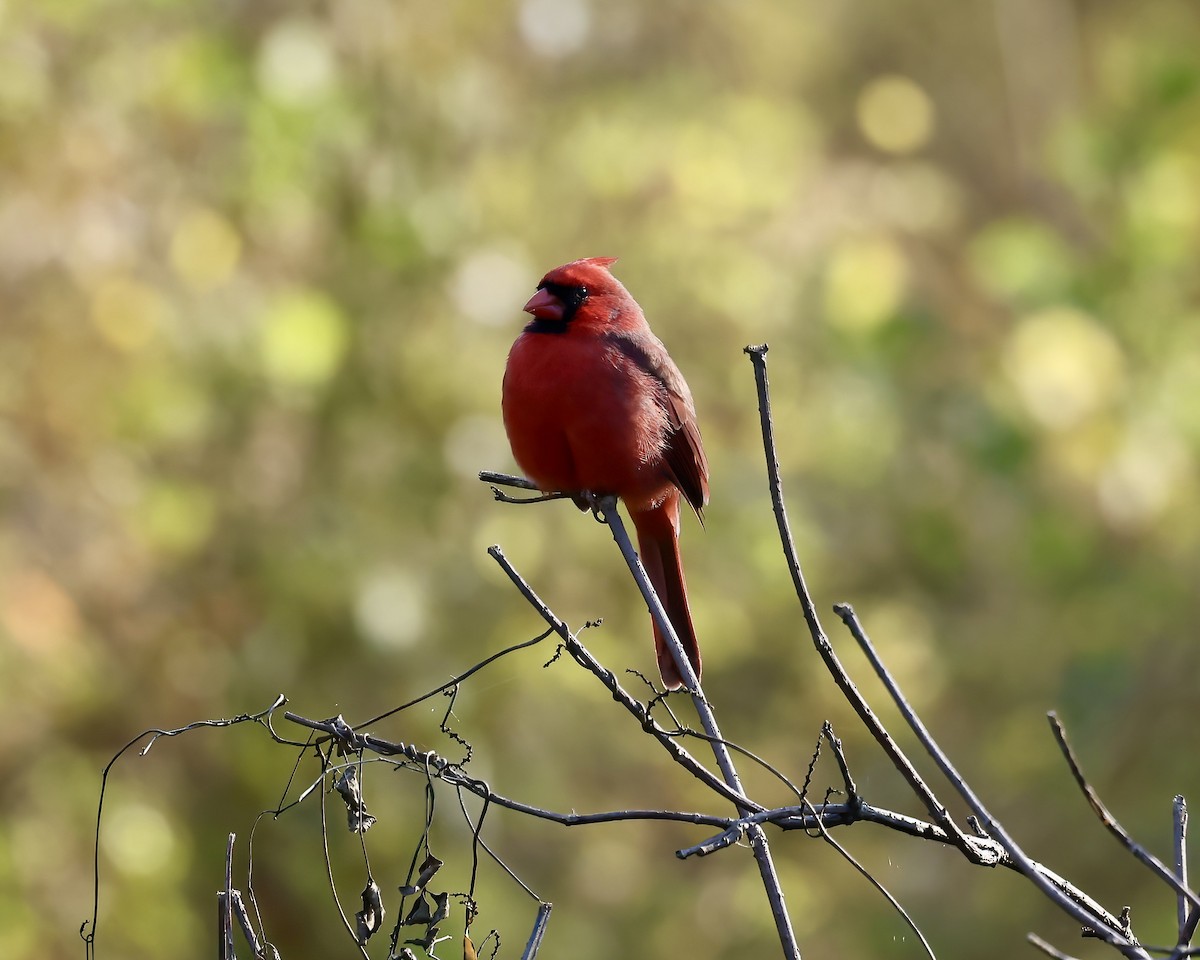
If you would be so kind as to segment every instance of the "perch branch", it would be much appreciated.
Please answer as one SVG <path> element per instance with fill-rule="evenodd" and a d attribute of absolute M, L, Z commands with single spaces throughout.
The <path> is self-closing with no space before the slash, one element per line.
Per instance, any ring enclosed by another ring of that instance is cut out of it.
<path fill-rule="evenodd" d="M 715 716 L 679 639 L 634 549 L 617 509 L 615 498 L 607 497 L 600 502 L 599 514 L 608 526 L 667 644 L 685 685 L 692 693 L 692 700 L 726 784 L 739 795 L 745 794 L 730 752 L 724 741 Z M 800 950 L 784 900 L 784 896 L 765 833 L 759 825 L 753 823 L 746 831 L 761 877 L 785 957 L 800 959 Z M 749 805 L 737 802 L 739 813 L 744 815 L 752 810 Z"/>
<path fill-rule="evenodd" d="M 525 504 L 545 502 L 555 500 L 569 498 L 568 494 L 560 492 L 541 492 L 537 486 L 525 478 L 492 471 L 481 471 L 478 476 L 481 481 L 489 483 L 492 494 L 497 501 L 512 504 Z M 539 495 L 532 497 L 516 497 L 506 494 L 498 488 L 502 485 L 538 492 Z"/>
<path fill-rule="evenodd" d="M 671 754 L 673 758 L 707 786 L 735 804 L 759 811 L 765 808 L 729 787 L 676 742 L 673 735 L 655 722 L 646 707 L 625 691 L 612 672 L 603 667 L 569 629 L 565 623 L 555 615 L 511 564 L 498 546 L 491 546 L 488 551 L 521 593 L 558 636 L 569 655 L 599 679 L 609 691 L 613 698 L 637 719 L 644 730 L 651 735 Z"/>

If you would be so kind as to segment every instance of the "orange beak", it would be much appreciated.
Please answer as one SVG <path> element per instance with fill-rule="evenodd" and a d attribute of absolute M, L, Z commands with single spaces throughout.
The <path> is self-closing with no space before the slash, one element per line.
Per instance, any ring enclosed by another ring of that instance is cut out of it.
<path fill-rule="evenodd" d="M 562 321 L 564 311 L 562 302 L 546 289 L 539 289 L 523 307 L 523 311 L 532 314 L 535 318 L 554 321 Z"/>

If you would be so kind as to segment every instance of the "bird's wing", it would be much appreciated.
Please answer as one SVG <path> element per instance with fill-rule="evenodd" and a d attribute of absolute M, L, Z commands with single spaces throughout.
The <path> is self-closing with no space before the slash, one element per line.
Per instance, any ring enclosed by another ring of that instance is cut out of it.
<path fill-rule="evenodd" d="M 664 463 L 669 478 L 700 517 L 709 497 L 708 479 L 709 471 L 690 391 L 681 373 L 660 341 L 653 334 L 645 335 L 614 334 L 611 338 L 617 348 L 657 382 L 660 388 L 659 397 L 671 429 L 664 455 Z"/>

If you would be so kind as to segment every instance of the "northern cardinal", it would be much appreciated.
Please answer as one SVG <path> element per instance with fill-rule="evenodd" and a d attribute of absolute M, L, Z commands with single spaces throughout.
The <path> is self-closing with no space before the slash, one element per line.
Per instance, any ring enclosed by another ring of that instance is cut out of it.
<path fill-rule="evenodd" d="M 570 493 L 582 510 L 588 505 L 584 494 L 617 496 L 625 503 L 636 529 L 641 560 L 698 678 L 701 673 L 701 656 L 689 608 L 679 548 L 680 496 L 701 516 L 708 499 L 708 468 L 689 387 L 661 341 L 651 331 L 639 305 L 608 269 L 616 258 L 597 257 L 574 261 L 548 272 L 523 310 L 533 316 L 510 350 L 503 382 L 503 418 L 514 457 L 527 476 L 543 490 Z M 668 690 L 684 685 L 679 671 L 656 623 L 654 633 L 659 672 Z"/>

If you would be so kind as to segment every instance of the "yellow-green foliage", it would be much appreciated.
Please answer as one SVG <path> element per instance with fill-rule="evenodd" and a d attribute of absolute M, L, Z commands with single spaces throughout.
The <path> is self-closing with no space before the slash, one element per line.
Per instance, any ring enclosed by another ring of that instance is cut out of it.
<path fill-rule="evenodd" d="M 781 458 L 802 557 L 821 606 L 851 600 L 929 723 L 1030 851 L 1117 909 L 1128 902 L 1144 938 L 1170 941 L 1174 901 L 1101 836 L 1072 790 L 1041 715 L 1058 707 L 1099 790 L 1146 844 L 1164 853 L 1173 793 L 1200 794 L 1196 749 L 1200 559 L 1200 8 L 1188 0 L 1125 4 L 564 0 L 292 3 L 162 0 L 0 1 L 0 510 L 0 957 L 18 960 L 79 957 L 78 926 L 90 914 L 92 821 L 103 762 L 136 731 L 263 708 L 282 690 L 308 716 L 371 717 L 542 628 L 482 551 L 494 541 L 572 625 L 603 616 L 587 643 L 611 667 L 652 670 L 649 624 L 605 531 L 567 505 L 501 508 L 474 474 L 511 467 L 498 412 L 500 376 L 522 305 L 544 270 L 581 255 L 610 255 L 691 383 L 714 474 L 706 531 L 688 520 L 682 543 L 706 655 L 706 682 L 726 733 L 801 778 L 822 718 L 834 720 L 868 800 L 920 813 L 835 695 L 803 632 L 768 510 L 746 342 L 769 341 Z M 100 957 L 210 956 L 225 837 L 277 802 L 293 757 L 245 727 L 164 742 L 117 767 L 102 846 Z M 555 901 L 546 956 L 771 957 L 777 948 L 753 863 L 742 850 L 681 864 L 671 854 L 704 834 L 650 823 L 568 831 L 492 810 L 488 838 L 540 895 Z M 477 773 L 507 795 L 567 811 L 632 806 L 724 810 L 645 743 L 591 679 L 539 649 L 474 678 L 456 702 L 455 728 L 475 744 Z M 961 866 L 954 854 L 864 826 L 840 837 L 905 903 L 944 957 L 1014 957 L 1031 927 L 1076 953 L 1071 926 L 1010 877 Z M 805 956 L 916 957 L 914 939 L 874 893 L 822 846 L 792 834 L 774 842 Z M 270 934 L 290 958 L 353 955 L 325 888 L 315 802 L 258 832 L 257 887 Z M 423 816 L 420 779 L 369 769 L 364 780 L 376 827 L 371 865 L 391 904 Z M 483 866 L 476 937 L 494 925 L 515 957 L 535 909 L 497 869 Z M 444 795 L 435 840 L 454 889 L 466 888 L 469 846 Z M 436 730 L 440 700 L 378 731 L 455 754 Z M 335 835 L 336 855 L 351 911 L 363 882 L 351 837 Z M 750 787 L 772 803 L 788 794 L 752 773 Z"/>

